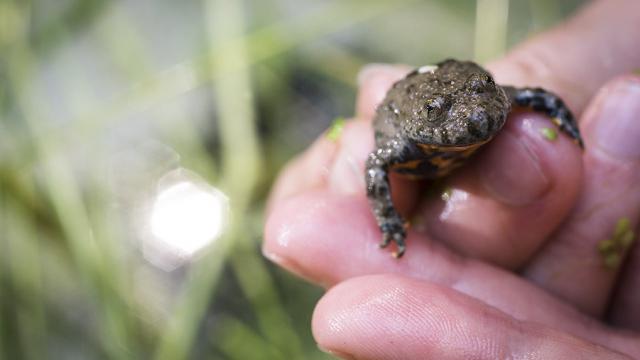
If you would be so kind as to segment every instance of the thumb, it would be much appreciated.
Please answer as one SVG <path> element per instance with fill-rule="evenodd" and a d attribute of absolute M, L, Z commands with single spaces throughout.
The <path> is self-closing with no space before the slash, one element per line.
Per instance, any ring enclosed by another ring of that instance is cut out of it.
<path fill-rule="evenodd" d="M 319 303 L 313 316 L 313 333 L 321 348 L 343 358 L 356 359 L 541 359 L 630 359 L 625 355 L 559 331 L 541 325 L 512 318 L 496 309 L 449 288 L 421 281 L 390 275 L 376 275 L 350 279 L 332 288 Z"/>

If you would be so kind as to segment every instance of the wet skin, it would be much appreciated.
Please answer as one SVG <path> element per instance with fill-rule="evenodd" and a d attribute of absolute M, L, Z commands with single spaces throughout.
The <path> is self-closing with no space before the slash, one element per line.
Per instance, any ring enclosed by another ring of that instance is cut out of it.
<path fill-rule="evenodd" d="M 386 247 L 392 240 L 397 246 L 396 258 L 402 256 L 405 250 L 406 222 L 397 212 L 392 202 L 388 173 L 392 171 L 412 178 L 433 179 L 445 176 L 460 165 L 483 145 L 490 141 L 502 128 L 513 106 L 528 107 L 549 116 L 562 132 L 574 139 L 583 148 L 583 143 L 575 120 L 570 111 L 559 97 L 541 88 L 518 88 L 496 85 L 491 74 L 475 63 L 448 59 L 434 66 L 425 66 L 411 72 L 403 79 L 395 83 L 377 109 L 373 124 L 375 131 L 375 149 L 367 158 L 365 176 L 368 197 L 376 220 L 382 232 L 381 247 Z"/>

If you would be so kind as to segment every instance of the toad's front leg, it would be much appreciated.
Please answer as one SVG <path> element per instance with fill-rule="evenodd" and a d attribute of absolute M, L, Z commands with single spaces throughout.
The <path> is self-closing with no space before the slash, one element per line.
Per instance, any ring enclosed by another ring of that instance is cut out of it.
<path fill-rule="evenodd" d="M 541 112 L 549 116 L 552 120 L 559 128 L 563 132 L 570 136 L 581 148 L 585 148 L 579 131 L 577 123 L 572 113 L 560 98 L 556 95 L 542 88 L 517 88 L 510 86 L 504 86 L 503 88 L 514 105 L 532 108 L 535 111 Z"/>
<path fill-rule="evenodd" d="M 393 255 L 399 258 L 405 253 L 405 220 L 399 215 L 392 202 L 390 185 L 388 175 L 390 168 L 395 164 L 406 161 L 409 153 L 409 148 L 404 141 L 394 139 L 379 147 L 369 154 L 366 164 L 366 178 L 367 195 L 377 222 L 383 234 L 383 239 L 380 246 L 385 247 L 393 240 L 397 246 L 397 251 Z"/>

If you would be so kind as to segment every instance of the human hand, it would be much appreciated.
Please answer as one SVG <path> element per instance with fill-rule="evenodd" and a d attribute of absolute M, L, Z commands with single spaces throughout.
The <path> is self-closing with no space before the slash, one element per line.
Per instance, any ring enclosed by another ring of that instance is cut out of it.
<path fill-rule="evenodd" d="M 489 67 L 499 84 L 542 86 L 560 95 L 579 118 L 586 148 L 584 153 L 562 134 L 556 141 L 546 140 L 539 130 L 551 126 L 548 119 L 533 113 L 515 113 L 497 138 L 463 169 L 447 179 L 448 195 L 445 200 L 420 197 L 428 184 L 393 178 L 394 204 L 417 223 L 408 231 L 407 254 L 399 261 L 377 247 L 381 237 L 364 193 L 364 160 L 374 146 L 370 121 L 376 105 L 393 82 L 403 77 L 408 68 L 373 66 L 362 72 L 355 120 L 349 121 L 337 142 L 323 136 L 283 171 L 271 195 L 263 252 L 273 261 L 311 281 L 332 289 L 318 303 L 313 320 L 313 333 L 321 347 L 345 358 L 372 359 L 474 358 L 623 358 L 640 355 L 640 331 L 640 247 L 635 246 L 620 264 L 606 263 L 597 249 L 599 242 L 610 237 L 621 218 L 629 219 L 631 229 L 637 228 L 640 208 L 640 75 L 617 76 L 640 66 L 637 44 L 640 33 L 640 3 L 636 1 L 597 1 L 565 25 L 533 39 Z"/>

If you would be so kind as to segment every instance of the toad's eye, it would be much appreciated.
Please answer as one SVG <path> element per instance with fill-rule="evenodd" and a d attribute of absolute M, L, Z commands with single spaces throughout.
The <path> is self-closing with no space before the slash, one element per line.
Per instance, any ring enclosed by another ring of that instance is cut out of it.
<path fill-rule="evenodd" d="M 437 109 L 439 109 L 439 105 L 435 102 L 429 101 L 431 102 L 427 102 L 424 107 L 427 112 L 432 112 L 436 110 Z"/>
<path fill-rule="evenodd" d="M 424 109 L 428 111 L 429 112 L 435 111 L 441 109 L 444 101 L 445 100 L 440 97 L 433 97 L 435 98 L 431 98 L 427 99 L 424 105 Z"/>
<path fill-rule="evenodd" d="M 428 117 L 433 118 L 439 117 L 443 112 L 444 104 L 445 102 L 443 97 L 437 96 L 426 100 L 423 106 L 424 111 L 427 113 Z"/>

